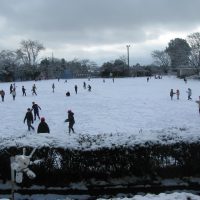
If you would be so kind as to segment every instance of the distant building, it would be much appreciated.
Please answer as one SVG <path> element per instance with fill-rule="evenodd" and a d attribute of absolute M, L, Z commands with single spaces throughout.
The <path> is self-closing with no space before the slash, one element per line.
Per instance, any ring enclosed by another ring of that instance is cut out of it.
<path fill-rule="evenodd" d="M 177 70 L 177 77 L 186 77 L 198 74 L 198 72 L 196 68 L 180 68 L 178 69 Z"/>
<path fill-rule="evenodd" d="M 66 69 L 65 69 L 63 73 L 61 74 L 60 78 L 64 79 L 68 79 L 73 78 L 73 74 L 70 70 Z"/>

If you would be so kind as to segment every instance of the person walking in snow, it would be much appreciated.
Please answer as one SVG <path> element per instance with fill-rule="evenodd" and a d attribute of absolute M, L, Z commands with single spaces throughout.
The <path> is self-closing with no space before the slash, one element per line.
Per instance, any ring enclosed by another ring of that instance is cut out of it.
<path fill-rule="evenodd" d="M 173 92 L 173 88 L 172 90 L 171 88 L 170 93 L 171 100 L 173 100 L 173 95 L 176 93 Z"/>
<path fill-rule="evenodd" d="M 83 82 L 83 88 L 86 89 L 86 84 L 87 83 Z"/>
<path fill-rule="evenodd" d="M 68 119 L 65 120 L 65 122 L 69 122 L 69 127 L 68 125 L 69 130 L 69 134 L 71 131 L 71 129 L 74 134 L 74 130 L 73 127 L 75 123 L 74 117 L 74 113 L 70 110 L 68 110 Z"/>
<path fill-rule="evenodd" d="M 27 121 L 28 131 L 30 131 L 30 129 L 34 130 L 34 127 L 30 124 L 33 124 L 33 115 L 30 108 L 28 108 L 24 119 L 24 124 L 26 120 Z"/>
<path fill-rule="evenodd" d="M 16 94 L 16 89 L 14 87 L 11 93 L 13 98 L 13 100 L 15 100 Z"/>
<path fill-rule="evenodd" d="M 185 76 L 184 79 L 185 85 L 187 82 L 187 80 Z"/>
<path fill-rule="evenodd" d="M 75 92 L 77 95 L 78 88 L 76 84 L 75 87 Z"/>
<path fill-rule="evenodd" d="M 1 90 L 0 93 L 2 100 L 3 103 L 4 101 L 5 91 L 3 90 Z"/>
<path fill-rule="evenodd" d="M 88 91 L 91 92 L 91 87 L 92 86 L 88 85 Z"/>
<path fill-rule="evenodd" d="M 199 100 L 196 101 L 197 105 L 198 103 L 199 111 L 199 115 L 200 113 L 200 97 L 199 95 Z"/>
<path fill-rule="evenodd" d="M 192 91 L 189 87 L 187 92 L 186 90 L 187 94 L 188 92 L 188 100 L 192 100 L 191 95 L 192 95 Z"/>
<path fill-rule="evenodd" d="M 55 86 L 53 82 L 52 86 L 53 92 L 54 93 Z"/>
<path fill-rule="evenodd" d="M 10 95 L 12 93 L 13 89 L 13 85 L 11 83 L 10 88 Z"/>
<path fill-rule="evenodd" d="M 37 133 L 50 133 L 50 130 L 48 125 L 45 121 L 45 118 L 43 117 L 42 116 L 41 121 L 38 126 Z"/>
<path fill-rule="evenodd" d="M 26 88 L 25 90 L 24 86 L 22 86 L 22 95 L 25 96 L 26 96 Z"/>
<path fill-rule="evenodd" d="M 177 100 L 179 100 L 180 92 L 178 88 L 176 91 Z"/>
<path fill-rule="evenodd" d="M 40 120 L 39 112 L 39 108 L 41 110 L 40 106 L 34 102 L 32 102 L 32 109 L 34 112 L 34 120 L 36 120 L 36 115 Z"/>
<path fill-rule="evenodd" d="M 36 94 L 35 95 L 37 96 L 36 90 L 36 86 L 35 83 L 32 87 L 32 95 Z"/>

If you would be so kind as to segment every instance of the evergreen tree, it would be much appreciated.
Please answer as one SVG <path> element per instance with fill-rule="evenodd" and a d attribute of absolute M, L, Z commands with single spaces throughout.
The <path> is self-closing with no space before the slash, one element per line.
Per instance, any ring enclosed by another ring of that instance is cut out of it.
<path fill-rule="evenodd" d="M 169 42 L 168 47 L 167 46 L 166 51 L 170 57 L 171 61 L 171 66 L 175 68 L 176 67 L 190 66 L 189 65 L 189 58 L 191 53 L 191 49 L 189 45 L 186 40 L 179 38 L 175 38 Z"/>

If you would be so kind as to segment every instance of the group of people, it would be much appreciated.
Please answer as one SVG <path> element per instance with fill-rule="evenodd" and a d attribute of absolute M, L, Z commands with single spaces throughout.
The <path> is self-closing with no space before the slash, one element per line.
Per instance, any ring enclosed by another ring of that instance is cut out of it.
<path fill-rule="evenodd" d="M 172 88 L 170 91 L 170 96 L 172 101 L 173 99 L 173 97 L 176 93 L 177 99 L 178 100 L 179 100 L 180 92 L 178 88 L 175 93 Z M 187 88 L 189 89 L 185 92 L 188 94 L 188 100 L 192 100 L 191 95 L 192 97 L 192 92 L 191 88 Z"/>
<path fill-rule="evenodd" d="M 40 106 L 34 102 L 32 102 L 32 109 L 30 108 L 28 108 L 24 118 L 24 123 L 27 122 L 28 130 L 29 132 L 32 128 L 32 130 L 36 130 L 35 129 L 32 125 L 38 116 L 38 119 L 40 119 L 39 110 L 41 110 Z M 48 124 L 46 122 L 44 117 L 42 117 L 37 129 L 37 133 L 50 133 L 50 130 Z M 68 118 L 64 121 L 69 123 L 68 129 L 69 127 L 69 133 L 71 133 L 71 130 L 74 134 L 74 129 L 73 127 L 75 123 L 74 117 L 74 113 L 70 110 L 68 110 Z M 33 117 L 32 111 L 34 112 L 34 116 Z"/>
<path fill-rule="evenodd" d="M 15 100 L 16 94 L 16 87 L 18 86 L 15 86 L 15 82 L 14 84 L 10 84 L 10 94 L 12 95 L 13 99 L 14 100 Z M 37 95 L 36 90 L 36 86 L 37 85 L 33 84 L 32 88 L 31 92 L 32 90 L 32 95 Z M 26 96 L 26 90 L 24 86 L 22 86 L 22 96 Z M 4 91 L 1 93 L 0 94 L 2 94 L 4 95 L 1 95 L 2 99 L 3 102 L 4 100 L 5 92 Z"/>
<path fill-rule="evenodd" d="M 88 91 L 91 91 L 92 88 L 91 85 L 88 84 Z M 86 88 L 86 84 L 87 83 L 83 82 L 83 88 L 86 89 L 87 87 Z"/>
<path fill-rule="evenodd" d="M 36 119 L 37 116 L 40 120 L 39 109 L 41 110 L 40 106 L 34 102 L 32 102 L 32 109 L 30 108 L 28 108 L 24 118 L 24 124 L 26 120 L 28 128 L 29 132 L 31 129 L 34 130 L 34 127 L 32 125 L 33 123 Z M 34 113 L 34 118 L 32 112 L 32 110 Z M 41 122 L 45 120 L 44 119 L 42 120 L 41 121 Z"/>
<path fill-rule="evenodd" d="M 177 99 L 178 100 L 179 100 L 180 92 L 178 88 L 175 93 L 172 88 L 170 91 L 170 96 L 172 101 L 173 99 L 173 97 L 176 93 Z"/>
<path fill-rule="evenodd" d="M 75 84 L 74 88 L 76 95 L 78 92 L 78 86 L 76 85 Z M 91 85 L 88 85 L 88 90 L 90 93 L 92 88 Z M 86 89 L 86 84 L 87 83 L 83 82 L 83 88 Z M 71 95 L 69 91 L 67 91 L 66 94 L 66 96 L 70 96 Z"/>
<path fill-rule="evenodd" d="M 31 128 L 33 130 L 35 130 L 35 129 L 32 125 L 34 121 L 33 118 L 32 109 L 28 108 L 24 119 L 24 123 L 27 122 L 28 129 L 30 132 Z M 48 125 L 45 121 L 45 119 L 46 118 L 42 117 L 37 129 L 37 133 L 50 133 L 50 130 Z"/>
<path fill-rule="evenodd" d="M 13 99 L 14 100 L 15 100 L 16 94 L 16 88 L 15 84 L 16 83 L 10 85 L 10 94 L 12 95 Z"/>

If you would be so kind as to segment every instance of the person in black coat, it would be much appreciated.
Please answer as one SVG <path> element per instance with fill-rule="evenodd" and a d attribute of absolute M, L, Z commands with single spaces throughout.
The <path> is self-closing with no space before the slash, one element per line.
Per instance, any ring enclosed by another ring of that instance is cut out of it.
<path fill-rule="evenodd" d="M 71 129 L 74 134 L 74 130 L 73 127 L 75 123 L 74 117 L 74 113 L 70 110 L 68 110 L 68 119 L 65 120 L 65 122 L 69 122 L 69 134 L 71 131 Z"/>
<path fill-rule="evenodd" d="M 30 108 L 29 109 L 28 107 L 27 112 L 24 119 L 24 124 L 26 120 L 27 121 L 28 131 L 30 131 L 30 127 L 33 131 L 34 129 L 35 128 L 31 125 L 33 122 L 33 115 Z"/>
<path fill-rule="evenodd" d="M 91 86 L 89 84 L 88 86 L 88 90 L 90 93 L 91 89 Z"/>
<path fill-rule="evenodd" d="M 50 133 L 50 130 L 48 125 L 45 121 L 45 118 L 43 117 L 42 116 L 41 121 L 38 126 L 37 133 Z"/>
<path fill-rule="evenodd" d="M 76 86 L 75 84 L 75 92 L 77 95 L 78 88 L 77 84 Z"/>
<path fill-rule="evenodd" d="M 68 91 L 66 94 L 66 96 L 70 96 L 70 92 Z"/>
<path fill-rule="evenodd" d="M 32 102 L 32 109 L 34 112 L 34 120 L 36 120 L 36 115 L 40 120 L 39 112 L 39 108 L 41 110 L 40 106 L 34 102 Z"/>
<path fill-rule="evenodd" d="M 26 96 L 26 88 L 25 90 L 24 86 L 22 86 L 22 95 L 25 96 Z"/>
<path fill-rule="evenodd" d="M 12 93 L 13 89 L 13 85 L 11 83 L 10 88 L 10 95 Z"/>
<path fill-rule="evenodd" d="M 3 90 L 1 90 L 0 93 L 1 99 L 2 97 L 2 102 L 4 102 L 5 91 Z"/>

